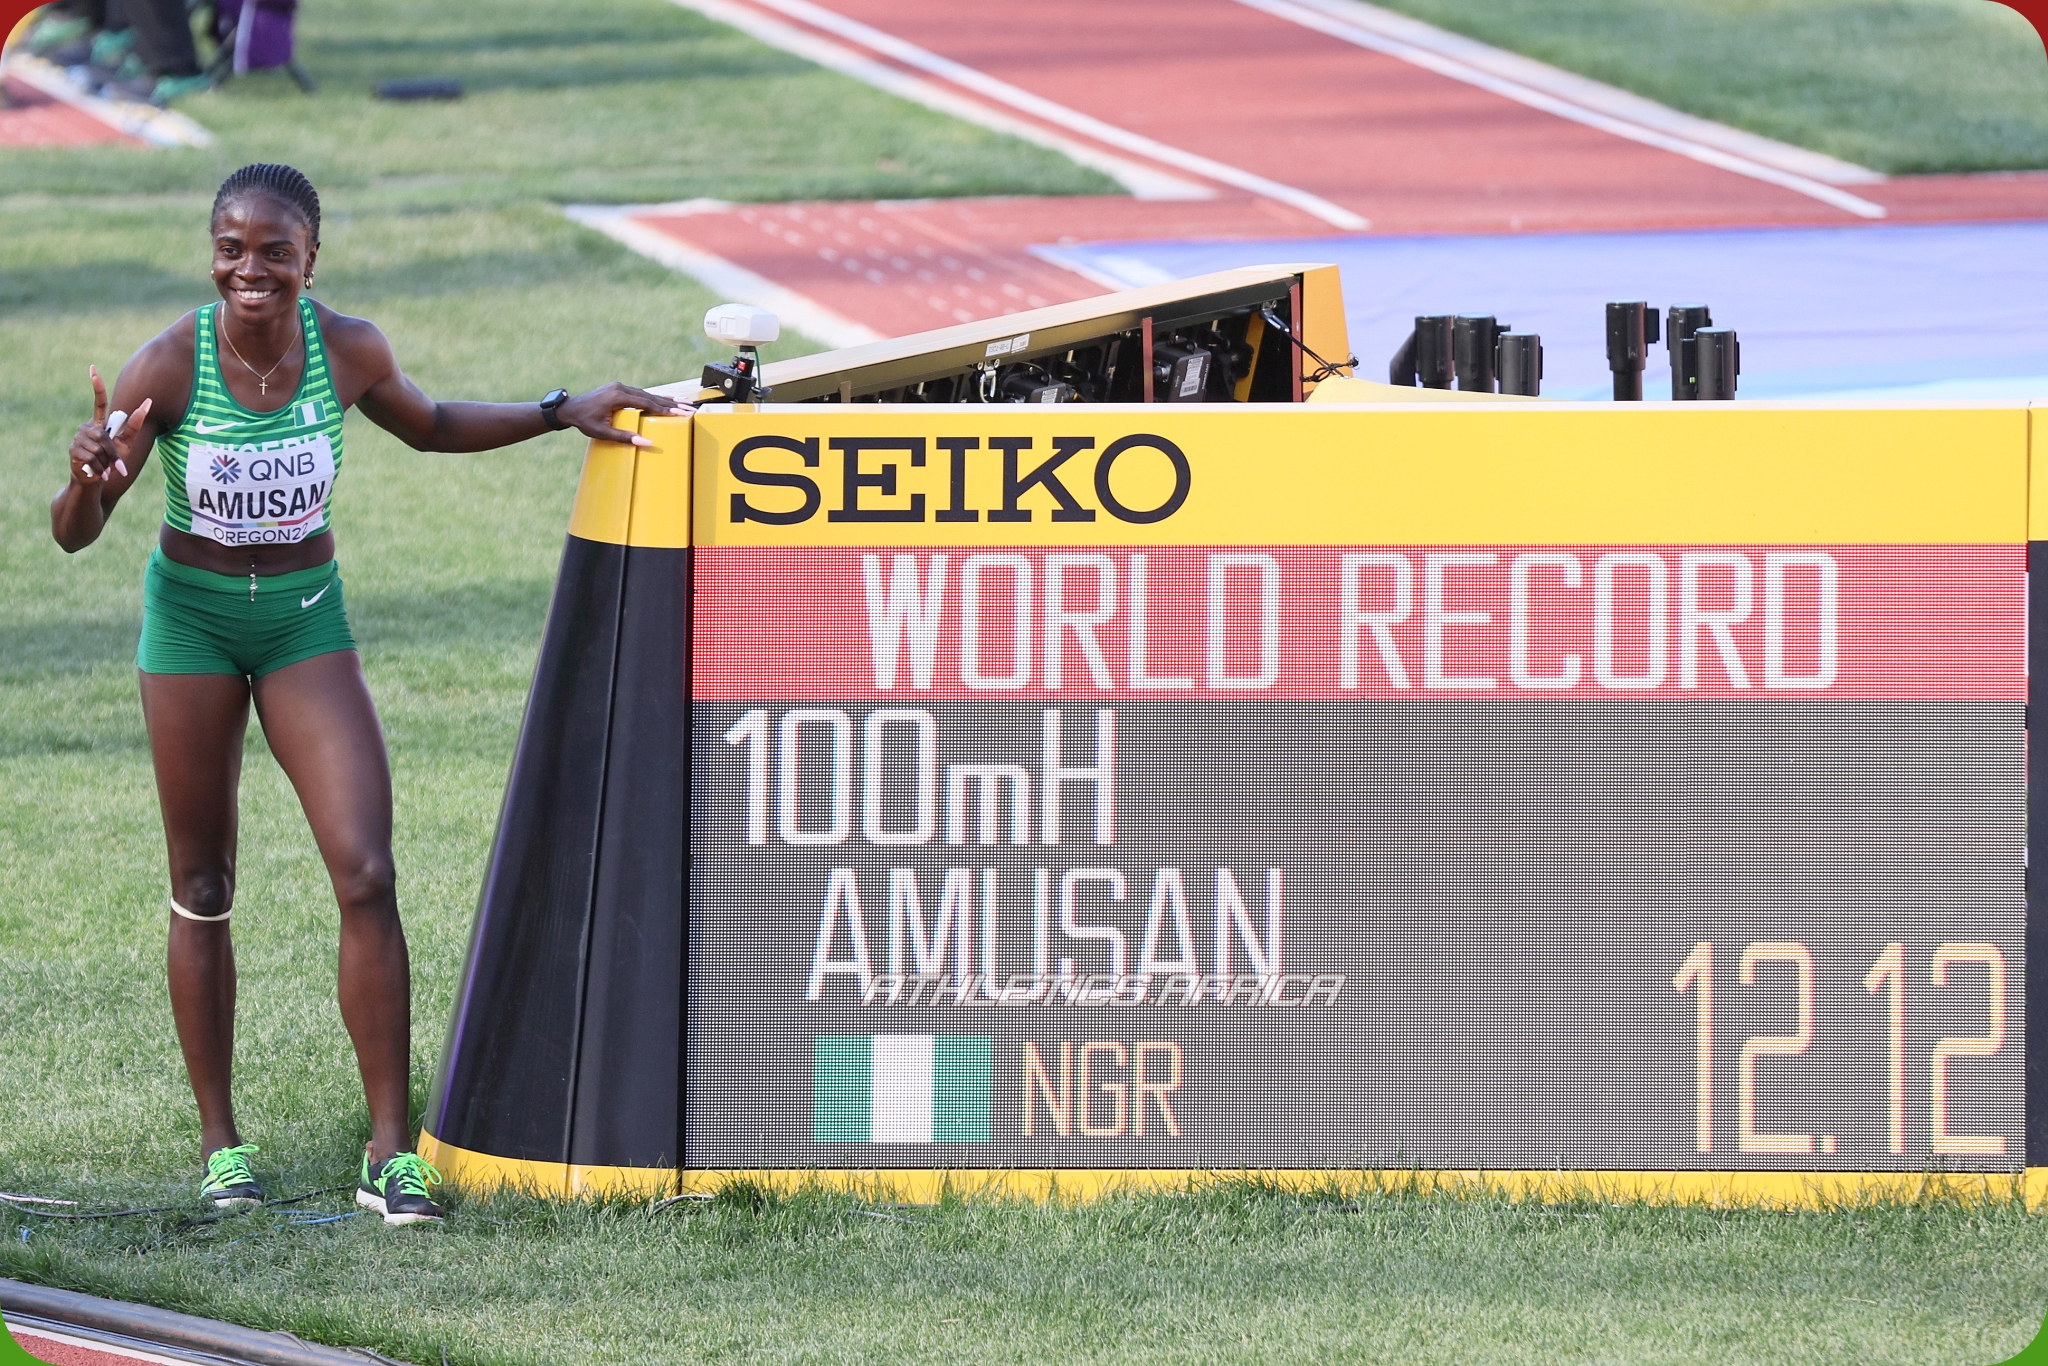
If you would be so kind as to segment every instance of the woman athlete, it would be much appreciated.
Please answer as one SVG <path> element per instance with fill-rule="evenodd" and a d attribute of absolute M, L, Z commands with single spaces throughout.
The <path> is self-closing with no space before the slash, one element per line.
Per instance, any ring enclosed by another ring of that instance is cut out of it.
<path fill-rule="evenodd" d="M 441 1218 L 428 1187 L 440 1177 L 409 1148 L 410 983 L 408 953 L 395 898 L 391 778 L 383 736 L 346 617 L 329 512 L 343 457 L 343 412 L 352 406 L 418 451 L 467 452 L 499 448 L 570 426 L 595 439 L 651 444 L 610 424 L 618 408 L 680 415 L 690 407 L 616 382 L 573 398 L 558 388 L 537 403 L 435 402 L 408 379 L 377 327 L 304 298 L 319 250 L 319 200 L 310 182 L 294 168 L 260 163 L 239 169 L 222 185 L 212 209 L 213 279 L 222 301 L 187 315 L 143 346 L 118 375 L 111 404 L 95 367 L 93 415 L 69 447 L 70 483 L 52 500 L 52 536 L 69 553 L 92 543 L 155 449 L 163 458 L 168 510 L 145 574 L 138 677 L 167 839 L 171 883 L 168 968 L 172 1012 L 202 1122 L 203 1197 L 222 1207 L 262 1202 L 230 1101 L 236 975 L 228 922 L 233 903 L 239 771 L 251 699 L 272 752 L 299 794 L 340 908 L 339 1003 L 360 1067 L 372 1125 L 356 1199 L 394 1225 Z"/>

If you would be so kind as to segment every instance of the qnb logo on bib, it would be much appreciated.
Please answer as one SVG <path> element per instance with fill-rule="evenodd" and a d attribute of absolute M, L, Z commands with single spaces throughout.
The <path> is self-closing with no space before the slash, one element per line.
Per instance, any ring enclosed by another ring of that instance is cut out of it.
<path fill-rule="evenodd" d="M 303 439 L 257 443 L 231 447 L 195 443 L 188 458 L 185 481 L 193 532 L 227 545 L 294 544 L 322 526 L 335 475 L 332 442 L 326 433 Z"/>

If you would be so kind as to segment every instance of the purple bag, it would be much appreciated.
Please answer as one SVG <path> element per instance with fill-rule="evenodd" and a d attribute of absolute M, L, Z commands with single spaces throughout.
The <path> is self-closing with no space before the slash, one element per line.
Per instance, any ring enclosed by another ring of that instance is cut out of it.
<path fill-rule="evenodd" d="M 215 37 L 223 46 L 234 51 L 233 70 L 239 74 L 254 70 L 287 66 L 293 59 L 293 27 L 298 0 L 218 0 L 215 23 Z"/>

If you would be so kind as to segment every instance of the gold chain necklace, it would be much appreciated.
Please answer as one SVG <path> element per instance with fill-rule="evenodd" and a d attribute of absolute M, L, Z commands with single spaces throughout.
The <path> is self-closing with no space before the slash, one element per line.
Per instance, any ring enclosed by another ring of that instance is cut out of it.
<path fill-rule="evenodd" d="M 303 329 L 300 337 L 294 339 L 278 362 L 267 371 L 260 373 L 244 358 L 236 348 L 224 324 L 217 328 L 218 335 L 227 343 L 231 351 L 242 364 L 259 380 L 259 395 L 267 398 L 267 380 L 295 351 L 303 335 Z"/>

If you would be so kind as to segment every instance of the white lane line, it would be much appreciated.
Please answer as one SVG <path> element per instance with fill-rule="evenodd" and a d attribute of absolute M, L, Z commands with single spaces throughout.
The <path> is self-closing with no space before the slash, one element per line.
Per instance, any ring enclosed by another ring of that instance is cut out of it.
<path fill-rule="evenodd" d="M 1354 24 L 1390 39 L 1461 61 L 1466 65 L 1591 110 L 1742 156 L 1757 162 L 1832 185 L 1882 184 L 1889 178 L 1881 172 L 1814 151 L 1683 112 L 1634 93 L 1444 29 L 1362 0 L 1295 0 L 1298 5 Z"/>
<path fill-rule="evenodd" d="M 1205 200 L 1217 197 L 1212 188 L 1086 145 L 1030 122 L 1006 114 L 812 33 L 782 22 L 734 0 L 673 0 L 677 5 L 744 32 L 765 43 L 925 107 L 1053 150 L 1080 164 L 1104 172 L 1138 199 L 1173 201 Z"/>
<path fill-rule="evenodd" d="M 883 335 L 751 270 L 701 250 L 635 220 L 640 216 L 673 216 L 726 210 L 732 207 L 719 201 L 694 200 L 665 205 L 566 205 L 562 210 L 569 219 L 606 234 L 639 254 L 699 280 L 725 301 L 749 303 L 770 309 L 786 325 L 834 349 L 883 340 Z"/>
<path fill-rule="evenodd" d="M 209 147 L 214 141 L 212 133 L 188 117 L 174 110 L 123 100 L 110 100 L 81 92 L 74 86 L 61 68 L 46 60 L 22 51 L 9 51 L 0 66 L 1 71 L 52 98 L 76 108 L 112 129 L 156 146 Z"/>
<path fill-rule="evenodd" d="M 1315 194 L 1138 134 L 1055 102 L 805 0 L 755 0 L 759 4 L 850 41 L 903 64 L 940 77 L 974 93 L 1105 144 L 1196 175 L 1290 205 L 1345 231 L 1369 230 L 1371 221 Z M 695 7 L 710 0 L 674 0 Z M 1028 15 L 1019 20 L 1029 29 Z"/>
<path fill-rule="evenodd" d="M 1885 208 L 1830 184 L 1720 148 L 1579 105 L 1557 95 L 1479 68 L 1459 58 L 1369 29 L 1345 16 L 1347 7 L 1310 0 L 1236 0 L 1247 7 L 1486 90 L 1530 107 L 1613 135 L 1799 193 L 1868 220 L 1887 217 Z"/>

